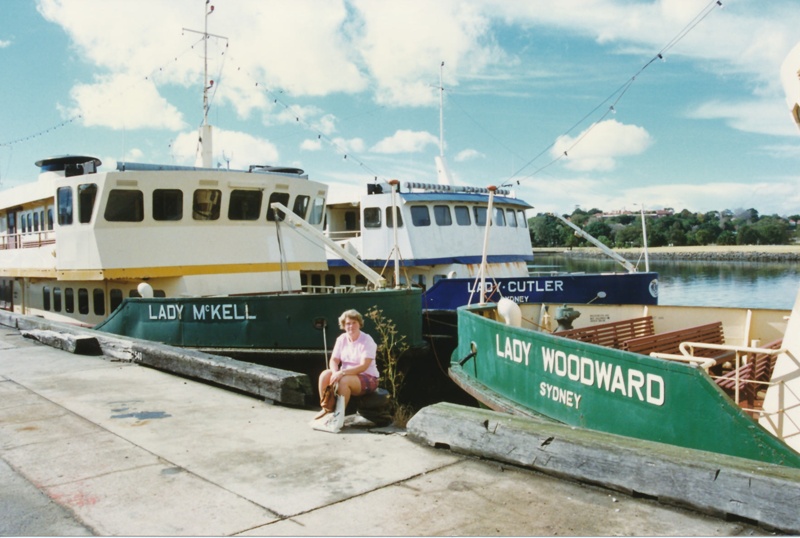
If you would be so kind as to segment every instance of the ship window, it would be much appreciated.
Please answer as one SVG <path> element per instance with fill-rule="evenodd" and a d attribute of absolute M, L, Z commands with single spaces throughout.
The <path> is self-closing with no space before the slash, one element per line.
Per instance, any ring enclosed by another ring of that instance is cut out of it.
<path fill-rule="evenodd" d="M 38 233 L 39 229 L 39 213 L 34 211 L 33 216 L 33 231 Z"/>
<path fill-rule="evenodd" d="M 110 292 L 110 311 L 114 311 L 119 307 L 123 300 L 123 295 L 121 289 L 111 289 Z"/>
<path fill-rule="evenodd" d="M 394 214 L 395 212 L 391 206 L 386 209 L 386 217 L 387 227 L 392 228 L 394 227 Z M 398 228 L 403 226 L 403 222 L 402 215 L 399 206 L 396 211 L 397 212 Z"/>
<path fill-rule="evenodd" d="M 54 219 L 53 208 L 48 208 L 47 213 L 47 229 L 49 230 L 53 230 L 54 224 Z"/>
<path fill-rule="evenodd" d="M 308 209 L 310 197 L 304 195 L 300 195 L 296 197 L 293 208 L 293 212 L 297 215 L 304 219 L 306 218 L 306 214 Z"/>
<path fill-rule="evenodd" d="M 433 276 L 433 283 L 434 285 L 439 282 L 439 281 L 447 278 L 447 275 L 439 274 L 437 274 Z"/>
<path fill-rule="evenodd" d="M 487 208 L 482 206 L 476 206 L 472 209 L 474 210 L 475 223 L 479 226 L 485 226 L 487 221 Z"/>
<path fill-rule="evenodd" d="M 32 232 L 33 230 L 33 222 L 32 213 L 28 213 L 27 216 L 27 231 Z"/>
<path fill-rule="evenodd" d="M 512 227 L 516 227 L 518 226 L 516 217 L 516 213 L 517 212 L 512 209 L 508 209 L 506 213 L 507 213 L 507 219 L 508 225 Z"/>
<path fill-rule="evenodd" d="M 104 293 L 103 289 L 94 288 L 93 291 L 93 310 L 95 315 L 105 315 L 105 310 Z"/>
<path fill-rule="evenodd" d="M 369 207 L 364 209 L 364 224 L 365 228 L 381 228 L 381 213 L 380 208 Z"/>
<path fill-rule="evenodd" d="M 97 192 L 97 185 L 92 183 L 93 184 L 82 184 L 78 186 L 78 205 L 79 223 L 88 223 L 92 220 L 93 208 Z"/>
<path fill-rule="evenodd" d="M 434 205 L 434 216 L 436 224 L 440 226 L 448 226 L 452 225 L 452 219 L 450 210 L 449 206 L 443 205 Z"/>
<path fill-rule="evenodd" d="M 311 277 L 311 284 L 313 287 L 317 287 L 321 286 L 321 275 L 319 274 L 312 274 Z"/>
<path fill-rule="evenodd" d="M 65 312 L 70 313 L 74 313 L 75 308 L 74 307 L 74 292 L 73 288 L 65 288 L 64 293 L 64 308 Z"/>
<path fill-rule="evenodd" d="M 107 221 L 114 222 L 142 222 L 144 217 L 143 212 L 144 203 L 142 192 L 138 190 L 116 189 L 112 189 L 109 193 L 108 199 L 104 213 L 104 217 Z"/>
<path fill-rule="evenodd" d="M 89 312 L 89 296 L 87 288 L 78 288 L 78 310 L 80 314 L 87 315 Z"/>
<path fill-rule="evenodd" d="M 164 290 L 154 290 L 153 292 L 153 296 L 155 297 L 164 298 L 166 297 L 166 294 Z"/>
<path fill-rule="evenodd" d="M 308 220 L 311 225 L 316 225 L 321 223 L 324 212 L 324 207 L 325 199 L 320 197 L 315 199 L 313 204 L 311 213 Z"/>
<path fill-rule="evenodd" d="M 198 189 L 194 191 L 193 212 L 193 216 L 194 220 L 216 220 L 220 217 L 221 195 L 221 191 L 216 189 Z"/>
<path fill-rule="evenodd" d="M 347 211 L 344 216 L 345 224 L 345 231 L 353 231 L 357 230 L 357 220 L 355 211 Z"/>
<path fill-rule="evenodd" d="M 504 211 L 500 208 L 495 208 L 494 212 L 493 225 L 500 226 L 506 226 L 505 219 L 505 215 Z"/>
<path fill-rule="evenodd" d="M 270 196 L 269 201 L 269 205 L 267 211 L 267 221 L 276 221 L 276 212 L 272 209 L 271 204 L 275 202 L 280 203 L 285 206 L 288 206 L 290 197 L 288 193 L 273 192 Z M 283 220 L 283 212 L 277 212 L 277 217 L 281 220 Z"/>
<path fill-rule="evenodd" d="M 51 302 L 50 289 L 48 286 L 44 286 L 42 291 L 43 295 L 42 296 L 43 308 L 46 312 L 51 310 Z"/>
<path fill-rule="evenodd" d="M 58 225 L 71 225 L 73 221 L 73 212 L 72 191 L 71 187 L 60 187 L 57 191 L 58 215 Z"/>
<path fill-rule="evenodd" d="M 335 275 L 331 274 L 326 274 L 325 277 L 325 286 L 332 288 L 336 286 L 336 284 Z"/>
<path fill-rule="evenodd" d="M 411 212 L 412 222 L 414 226 L 430 226 L 431 222 L 430 217 L 429 210 L 427 206 L 411 206 L 410 210 Z"/>
<path fill-rule="evenodd" d="M 412 277 L 412 285 L 422 288 L 424 291 L 426 288 L 426 278 L 424 274 L 417 274 Z"/>
<path fill-rule="evenodd" d="M 178 189 L 154 189 L 152 196 L 152 200 L 153 210 L 152 208 L 153 219 L 157 221 L 178 221 L 182 219 L 183 201 L 183 192 Z"/>
<path fill-rule="evenodd" d="M 351 276 L 346 274 L 340 276 L 340 285 L 344 286 L 348 286 L 351 285 Z"/>
<path fill-rule="evenodd" d="M 467 206 L 455 206 L 454 210 L 457 224 L 461 226 L 470 226 L 471 222 L 469 210 Z"/>
<path fill-rule="evenodd" d="M 518 221 L 519 219 L 520 227 L 526 227 L 527 225 L 527 220 L 526 222 L 524 211 L 520 210 L 518 212 L 519 216 Z"/>
<path fill-rule="evenodd" d="M 228 216 L 228 220 L 257 220 L 260 214 L 263 197 L 261 190 L 232 190 L 230 198 Z"/>
<path fill-rule="evenodd" d="M 366 286 L 367 282 L 366 277 L 360 274 L 357 274 L 355 278 L 355 282 L 357 286 Z"/>
<path fill-rule="evenodd" d="M 55 287 L 53 290 L 53 310 L 56 312 L 61 312 L 62 308 L 61 293 L 61 288 Z"/>
<path fill-rule="evenodd" d="M 307 285 L 308 279 L 307 275 L 304 273 L 303 272 L 300 276 L 301 287 L 305 287 Z"/>

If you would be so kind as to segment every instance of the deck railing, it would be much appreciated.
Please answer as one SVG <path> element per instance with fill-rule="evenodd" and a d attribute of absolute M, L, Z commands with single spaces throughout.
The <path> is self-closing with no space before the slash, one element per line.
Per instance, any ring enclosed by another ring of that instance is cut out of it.
<path fill-rule="evenodd" d="M 0 235 L 0 250 L 7 250 L 23 248 L 35 248 L 55 244 L 55 233 L 51 230 L 45 231 L 8 234 L 4 234 Z"/>

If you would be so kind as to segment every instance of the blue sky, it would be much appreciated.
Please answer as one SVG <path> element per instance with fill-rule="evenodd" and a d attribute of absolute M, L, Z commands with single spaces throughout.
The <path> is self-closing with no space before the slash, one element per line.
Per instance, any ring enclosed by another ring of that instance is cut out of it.
<path fill-rule="evenodd" d="M 556 1 L 462 0 L 218 0 L 208 20 L 209 39 L 209 76 L 213 81 L 209 122 L 214 125 L 214 160 L 220 165 L 241 168 L 253 164 L 296 166 L 340 192 L 356 190 L 375 179 L 436 182 L 434 158 L 439 152 L 439 74 L 443 61 L 445 153 L 456 183 L 477 186 L 508 184 L 538 212 L 570 213 L 576 207 L 609 210 L 668 207 L 698 211 L 756 208 L 763 214 L 800 214 L 800 133 L 791 121 L 780 79 L 781 63 L 800 38 L 800 6 L 796 0 L 722 0 L 722 6 L 706 0 L 566 0 Z M 197 129 L 202 121 L 203 44 L 199 34 L 184 29 L 203 31 L 205 7 L 203 0 L 4 0 L 0 29 L 0 99 L 0 186 L 5 188 L 36 179 L 35 160 L 54 155 L 83 154 L 99 157 L 109 169 L 119 160 L 183 164 L 196 163 Z"/>

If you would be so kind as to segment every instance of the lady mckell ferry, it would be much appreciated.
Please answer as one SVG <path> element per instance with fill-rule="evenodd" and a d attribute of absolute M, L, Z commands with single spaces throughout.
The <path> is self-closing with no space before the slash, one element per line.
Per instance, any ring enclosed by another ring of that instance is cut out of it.
<path fill-rule="evenodd" d="M 78 155 L 51 158 L 36 162 L 41 171 L 36 182 L 9 189 L 0 195 L 0 310 L 98 328 L 104 331 L 184 346 L 218 351 L 240 349 L 257 352 L 322 350 L 324 341 L 319 328 L 337 334 L 335 319 L 348 308 L 380 307 L 408 338 L 410 345 L 421 345 L 421 304 L 418 290 L 391 290 L 357 294 L 302 294 L 300 270 L 328 268 L 323 247 L 297 234 L 285 220 L 300 219 L 311 230 L 321 230 L 327 189 L 297 169 L 259 166 L 240 171 L 204 168 L 119 163 L 114 171 L 98 172 L 99 159 Z M 279 203 L 291 216 L 270 206 Z"/>

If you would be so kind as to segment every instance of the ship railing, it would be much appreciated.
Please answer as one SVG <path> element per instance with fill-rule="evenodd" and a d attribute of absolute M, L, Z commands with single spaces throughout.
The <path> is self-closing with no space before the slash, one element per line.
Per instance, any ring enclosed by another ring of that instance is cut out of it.
<path fill-rule="evenodd" d="M 716 380 L 726 378 L 733 382 L 734 400 L 739 404 L 742 387 L 749 385 L 768 385 L 775 384 L 761 379 L 754 372 L 748 376 L 741 376 L 742 367 L 757 356 L 767 359 L 787 351 L 782 346 L 772 347 L 760 347 L 694 342 L 683 342 L 679 345 L 680 355 L 664 353 L 650 353 L 651 356 L 664 359 L 695 363 L 708 372 L 710 368 L 728 362 L 732 363 L 732 368 L 728 374 L 710 376 Z M 694 357 L 694 351 L 699 348 L 720 351 L 719 357 Z"/>
<path fill-rule="evenodd" d="M 55 244 L 55 238 L 52 231 L 41 231 L 39 232 L 30 232 L 10 234 L 5 234 L 0 237 L 0 250 L 8 250 L 22 248 L 36 248 L 47 245 Z"/>
<path fill-rule="evenodd" d="M 319 285 L 315 285 L 305 285 L 301 288 L 303 293 L 318 294 L 335 294 L 352 293 L 365 290 L 365 286 L 351 285 L 341 285 L 335 286 Z"/>

